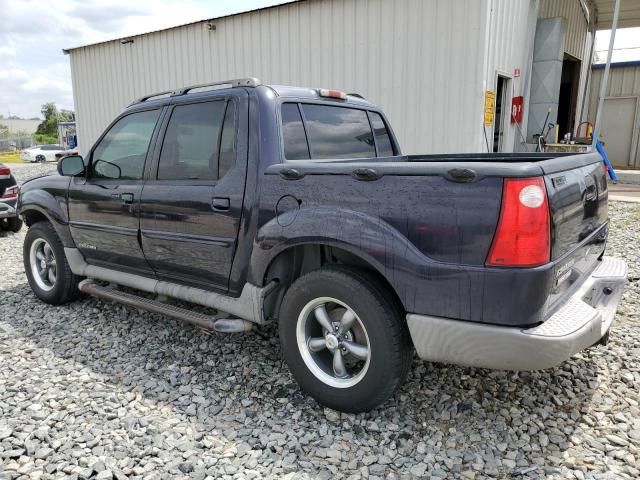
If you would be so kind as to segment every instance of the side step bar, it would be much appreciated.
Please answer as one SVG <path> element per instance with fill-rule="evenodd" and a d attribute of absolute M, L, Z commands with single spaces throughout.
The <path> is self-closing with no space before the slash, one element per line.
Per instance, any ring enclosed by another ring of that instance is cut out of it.
<path fill-rule="evenodd" d="M 114 301 L 131 307 L 149 311 L 173 317 L 208 330 L 212 330 L 223 333 L 241 332 L 251 330 L 253 323 L 242 319 L 234 319 L 218 318 L 190 311 L 186 309 L 163 303 L 159 301 L 146 298 L 111 288 L 97 285 L 90 279 L 86 279 L 80 282 L 79 287 L 80 291 L 98 298 Z"/>

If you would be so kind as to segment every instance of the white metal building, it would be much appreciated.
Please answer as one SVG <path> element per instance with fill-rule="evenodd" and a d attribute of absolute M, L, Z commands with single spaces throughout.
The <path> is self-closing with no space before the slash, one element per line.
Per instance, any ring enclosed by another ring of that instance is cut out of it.
<path fill-rule="evenodd" d="M 620 168 L 640 168 L 640 62 L 621 62 L 612 64 L 607 88 L 605 95 L 601 136 L 609 158 L 614 166 Z M 589 104 L 589 119 L 595 118 L 598 96 L 604 71 L 604 65 L 594 65 L 591 81 L 591 92 Z"/>
<path fill-rule="evenodd" d="M 524 143 L 542 128 L 548 109 L 552 110 L 548 120 L 570 130 L 586 114 L 585 97 L 597 11 L 592 0 L 302 0 L 250 12 L 197 22 L 173 28 L 66 50 L 70 57 L 80 151 L 86 153 L 106 125 L 134 99 L 148 93 L 216 80 L 255 76 L 265 83 L 334 88 L 358 93 L 385 108 L 405 153 L 474 152 L 498 149 L 505 152 L 532 149 Z M 521 123 L 511 123 L 512 98 L 522 96 L 524 114 Z M 485 119 L 486 91 L 494 92 L 496 107 L 493 121 Z"/>

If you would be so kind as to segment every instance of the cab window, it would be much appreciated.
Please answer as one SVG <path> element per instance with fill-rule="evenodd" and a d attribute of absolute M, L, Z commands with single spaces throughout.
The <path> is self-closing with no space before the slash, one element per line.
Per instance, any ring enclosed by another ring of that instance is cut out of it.
<path fill-rule="evenodd" d="M 235 110 L 233 102 L 216 101 L 176 106 L 173 111 L 165 134 L 159 162 L 157 178 L 161 180 L 219 180 L 231 167 L 235 157 Z"/>
<path fill-rule="evenodd" d="M 281 108 L 283 145 L 285 159 L 290 160 L 323 159 L 349 159 L 378 157 L 394 155 L 391 138 L 382 118 L 378 113 L 354 108 L 320 104 L 284 103 Z"/>
<path fill-rule="evenodd" d="M 160 110 L 150 110 L 130 114 L 118 120 L 101 140 L 94 150 L 91 165 L 91 176 L 95 178 L 116 179 L 141 179 L 143 175 L 144 164 L 146 155 L 155 126 L 159 116 Z"/>

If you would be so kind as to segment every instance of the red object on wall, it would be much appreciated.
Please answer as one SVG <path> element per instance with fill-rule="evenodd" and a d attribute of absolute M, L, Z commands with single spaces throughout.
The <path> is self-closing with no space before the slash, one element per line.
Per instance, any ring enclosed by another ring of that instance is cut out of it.
<path fill-rule="evenodd" d="M 524 96 L 517 96 L 512 98 L 511 117 L 511 122 L 512 124 L 516 123 L 521 124 L 522 122 L 523 114 Z"/>

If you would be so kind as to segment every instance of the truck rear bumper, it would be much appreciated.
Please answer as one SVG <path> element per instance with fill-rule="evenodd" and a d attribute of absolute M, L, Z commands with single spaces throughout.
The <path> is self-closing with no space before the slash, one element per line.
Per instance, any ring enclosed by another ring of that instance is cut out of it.
<path fill-rule="evenodd" d="M 626 282 L 627 270 L 625 261 L 605 256 L 600 264 L 575 293 L 540 325 L 530 328 L 504 327 L 408 313 L 407 320 L 412 339 L 418 354 L 424 360 L 478 367 L 505 370 L 532 370 L 548 368 L 557 365 L 573 355 L 598 342 L 608 331 L 612 322 Z"/>
<path fill-rule="evenodd" d="M 16 217 L 17 215 L 16 211 L 14 206 L 10 204 L 4 202 L 0 202 L 0 219 L 2 219 Z"/>

